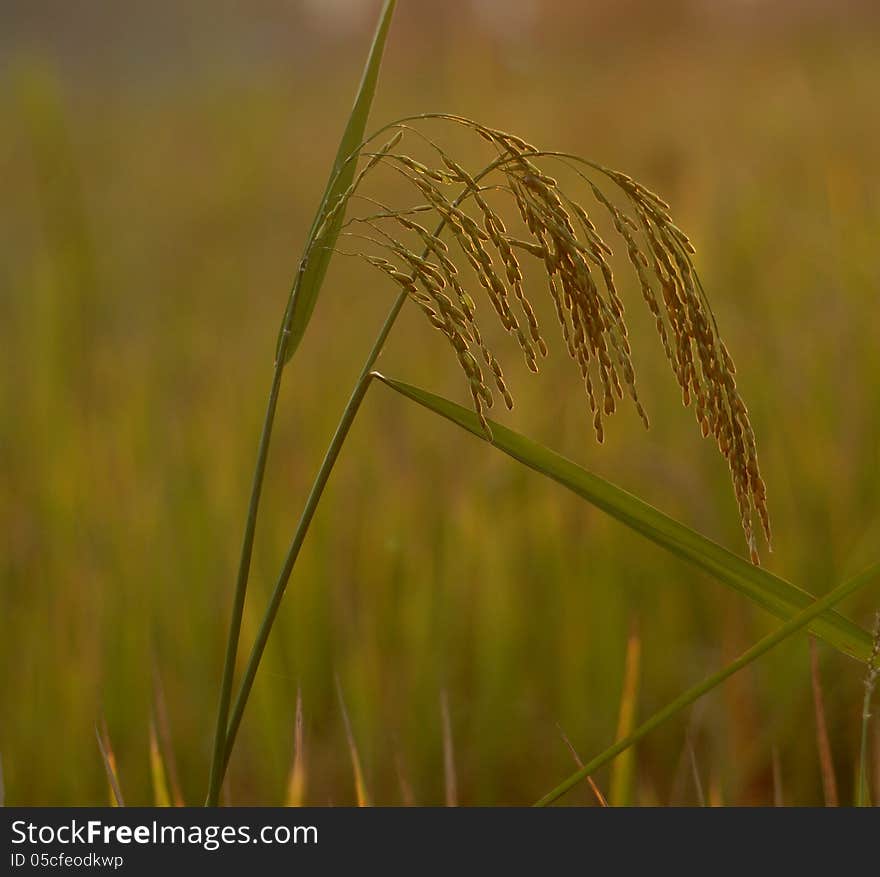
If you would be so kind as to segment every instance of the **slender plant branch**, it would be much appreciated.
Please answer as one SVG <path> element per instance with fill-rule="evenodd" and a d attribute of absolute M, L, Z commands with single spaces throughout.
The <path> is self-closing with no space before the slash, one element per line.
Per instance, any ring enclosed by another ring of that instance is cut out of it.
<path fill-rule="evenodd" d="M 283 359 L 279 358 L 276 362 L 264 420 L 253 478 L 235 591 L 232 616 L 230 623 L 215 733 L 207 803 L 216 806 L 222 780 L 221 762 L 226 745 L 225 731 L 228 720 L 234 674 L 252 553 L 259 504 L 265 471 L 284 365 Z"/>

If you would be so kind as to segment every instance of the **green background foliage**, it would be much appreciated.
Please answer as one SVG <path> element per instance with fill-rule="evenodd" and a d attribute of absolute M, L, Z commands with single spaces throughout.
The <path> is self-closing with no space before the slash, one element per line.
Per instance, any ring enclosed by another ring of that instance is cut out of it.
<path fill-rule="evenodd" d="M 4 206 L 0 213 L 0 716 L 0 749 L 10 803 L 96 803 L 108 797 L 93 724 L 105 714 L 127 803 L 150 802 L 149 725 L 153 659 L 163 679 L 176 757 L 188 801 L 203 798 L 229 608 L 252 466 L 280 315 L 350 104 L 377 9 L 344 12 L 344 28 L 305 5 L 264 3 L 258 16 L 234 4 L 156 4 L 149 15 L 36 19 L 14 3 L 3 8 L 0 108 Z M 870 12 L 757 4 L 710 14 L 703 4 L 674 4 L 662 22 L 645 6 L 551 3 L 518 31 L 509 15 L 499 25 L 471 4 L 401 4 L 393 25 L 371 118 L 376 123 L 424 109 L 455 111 L 627 171 L 665 196 L 698 248 L 696 260 L 752 414 L 776 531 L 767 569 L 819 595 L 874 562 L 880 542 L 879 220 L 876 19 Z M 229 796 L 242 803 L 282 801 L 290 767 L 296 691 L 302 688 L 310 803 L 350 803 L 356 797 L 333 675 L 340 677 L 372 800 L 399 802 L 398 762 L 421 804 L 444 801 L 441 690 L 448 693 L 460 798 L 463 803 L 530 803 L 574 768 L 557 722 L 586 760 L 614 741 L 628 631 L 636 623 L 643 643 L 638 715 L 645 718 L 775 627 L 773 618 L 569 494 L 389 391 L 371 390 L 340 458 L 294 573 L 230 766 Z M 596 446 L 577 372 L 557 344 L 536 378 L 504 358 L 518 406 L 504 421 L 739 553 L 744 548 L 725 465 L 681 405 L 658 343 L 628 282 L 634 354 L 651 432 L 626 408 L 608 423 L 605 445 Z M 695 801 L 685 739 L 690 738 L 709 795 L 730 804 L 771 801 L 771 752 L 777 750 L 788 802 L 822 801 L 805 637 L 782 646 L 638 745 L 632 800 L 640 804 Z M 353 260 L 337 259 L 283 386 L 244 622 L 244 649 L 250 643 L 320 457 L 395 290 Z M 423 318 L 406 307 L 378 365 L 380 371 L 467 404 L 456 365 Z M 842 800 L 851 800 L 859 738 L 861 666 L 821 646 L 826 708 Z M 878 602 L 875 587 L 839 608 L 865 626 Z M 463 139 L 455 154 L 475 164 L 479 147 Z M 586 786 L 569 800 L 592 802 Z"/>

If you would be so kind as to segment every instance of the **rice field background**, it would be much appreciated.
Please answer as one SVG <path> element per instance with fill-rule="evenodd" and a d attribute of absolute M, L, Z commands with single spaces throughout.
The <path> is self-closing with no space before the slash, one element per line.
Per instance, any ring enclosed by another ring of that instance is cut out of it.
<path fill-rule="evenodd" d="M 149 740 L 158 680 L 183 798 L 204 800 L 227 623 L 253 462 L 281 310 L 350 105 L 378 3 L 263 3 L 113 4 L 5 4 L 0 15 L 0 647 L 0 759 L 9 804 L 94 804 L 109 798 L 94 726 L 106 721 L 127 803 L 153 802 Z M 697 246 L 696 263 L 731 351 L 758 440 L 775 533 L 766 567 L 819 595 L 876 560 L 880 543 L 880 115 L 880 18 L 871 3 L 697 3 L 643 3 L 487 2 L 401 3 L 394 20 L 369 128 L 411 112 L 454 111 L 627 171 L 664 196 Z M 616 737 L 627 649 L 640 651 L 635 714 L 645 718 L 773 628 L 769 616 L 514 462 L 377 385 L 359 415 L 311 529 L 260 672 L 228 775 L 227 799 L 237 804 L 282 803 L 289 790 L 298 691 L 302 698 L 306 803 L 352 804 L 358 798 L 336 683 L 344 696 L 370 799 L 375 803 L 445 803 L 453 767 L 456 802 L 464 804 L 530 804 L 575 767 L 560 728 L 585 761 Z M 639 804 L 819 804 L 825 801 L 807 637 L 785 644 L 637 746 L 629 777 L 617 772 L 614 800 Z M 631 307 L 631 342 L 651 431 L 622 409 L 598 446 L 576 373 L 558 345 L 535 377 L 505 356 L 517 406 L 505 421 L 738 552 L 745 550 L 726 466 L 683 407 L 647 314 Z M 285 377 L 257 540 L 243 639 L 248 648 L 321 456 L 395 290 L 356 260 L 335 259 L 309 330 Z M 863 667 L 818 644 L 818 672 L 840 802 L 851 803 L 858 757 Z M 423 317 L 408 307 L 378 365 L 383 372 L 467 403 L 456 364 Z M 876 585 L 841 608 L 867 628 L 880 601 Z M 880 797 L 880 736 L 873 720 L 873 797 Z M 596 803 L 587 785 L 565 801 Z M 593 778 L 607 796 L 612 788 L 608 769 Z"/>

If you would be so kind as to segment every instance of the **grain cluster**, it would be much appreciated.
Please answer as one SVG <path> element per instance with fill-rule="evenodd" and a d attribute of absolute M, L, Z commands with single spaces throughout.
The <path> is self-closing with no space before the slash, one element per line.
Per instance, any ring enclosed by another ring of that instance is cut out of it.
<path fill-rule="evenodd" d="M 496 392 L 510 409 L 514 403 L 500 363 L 488 346 L 460 266 L 469 265 L 501 326 L 515 339 L 529 369 L 537 373 L 539 360 L 548 354 L 548 344 L 535 312 L 534 291 L 526 288 L 521 260 L 536 259 L 541 264 L 563 344 L 581 373 L 597 440 L 604 441 L 604 421 L 627 395 L 647 427 L 648 418 L 638 393 L 623 303 L 611 263 L 613 237 L 623 247 L 682 394 L 683 404 L 693 409 L 703 436 L 712 436 L 729 465 L 741 521 L 753 561 L 757 562 L 755 518 L 769 543 L 770 529 L 765 487 L 759 471 L 755 435 L 735 381 L 735 365 L 722 339 L 692 262 L 693 246 L 673 221 L 665 201 L 627 175 L 571 155 L 539 149 L 516 136 L 457 116 L 429 115 L 394 123 L 390 139 L 378 148 L 364 147 L 359 154 L 363 163 L 350 188 L 328 209 L 325 223 L 332 222 L 341 209 L 349 212 L 342 239 L 364 244 L 353 252 L 384 273 L 447 339 L 466 378 L 478 419 L 491 439 L 485 411 L 493 406 Z M 477 173 L 470 172 L 420 129 L 439 120 L 466 127 L 492 145 L 496 157 Z M 408 181 L 419 203 L 396 209 L 363 192 L 363 182 L 378 165 L 389 167 Z M 586 199 L 569 194 L 547 170 L 553 166 L 572 170 Z M 495 206 L 499 198 L 511 199 L 522 222 L 510 230 Z M 417 138 L 435 158 L 429 164 L 415 159 L 400 146 Z M 603 237 L 590 211 L 603 214 L 615 235 Z"/>

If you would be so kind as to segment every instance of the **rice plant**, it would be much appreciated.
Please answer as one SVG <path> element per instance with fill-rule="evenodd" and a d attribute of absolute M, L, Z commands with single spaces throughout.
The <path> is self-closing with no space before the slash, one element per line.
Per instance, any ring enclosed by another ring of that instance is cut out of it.
<path fill-rule="evenodd" d="M 447 339 L 468 382 L 474 409 L 490 441 L 492 436 L 483 412 L 495 404 L 491 383 L 509 408 L 514 404 L 500 364 L 486 344 L 477 317 L 477 305 L 463 284 L 456 256 L 470 266 L 502 327 L 517 340 L 529 370 L 538 372 L 538 360 L 549 352 L 525 285 L 519 258 L 530 256 L 542 265 L 565 349 L 578 366 L 585 387 L 597 441 L 604 441 L 603 419 L 613 413 L 626 392 L 647 427 L 648 418 L 637 391 L 623 303 L 608 258 L 614 254 L 576 193 L 567 193 L 541 166 L 548 158 L 573 167 L 600 209 L 608 213 L 632 265 L 687 407 L 692 403 L 703 436 L 712 435 L 729 464 L 743 528 L 753 561 L 759 562 L 752 520 L 757 514 L 769 544 L 770 528 L 765 486 L 760 476 L 754 432 L 734 378 L 735 366 L 724 344 L 690 258 L 694 247 L 672 220 L 667 203 L 628 176 L 569 154 L 540 150 L 515 136 L 457 116 L 427 115 L 392 123 L 393 136 L 377 151 L 359 150 L 366 162 L 350 186 L 332 203 L 312 246 L 323 247 L 324 228 L 356 198 L 375 210 L 347 220 L 342 236 L 369 245 L 384 255 L 356 252 L 370 265 L 383 272 Z M 498 155 L 481 170 L 470 173 L 411 123 L 426 120 L 461 124 L 490 143 Z M 363 192 L 369 173 L 381 164 L 390 164 L 422 197 L 423 203 L 396 209 Z M 441 165 L 429 166 L 400 151 L 406 134 L 416 134 L 434 149 Z M 511 234 L 492 201 L 504 195 L 517 205 L 523 228 Z M 625 194 L 630 214 L 617 207 L 583 168 L 593 172 Z M 458 196 L 447 196 L 445 187 L 460 186 Z M 448 228 L 454 250 L 439 235 Z M 437 224 L 434 232 L 413 217 Z M 473 205 L 476 216 L 464 208 Z"/>
<path fill-rule="evenodd" d="M 227 765 L 260 662 L 307 532 L 340 451 L 370 386 L 376 380 L 482 438 L 489 444 L 562 484 L 648 538 L 699 566 L 783 619 L 783 625 L 727 666 L 634 729 L 632 712 L 621 718 L 621 739 L 539 801 L 548 804 L 665 721 L 804 626 L 842 651 L 866 662 L 872 654 L 872 636 L 832 610 L 838 600 L 873 581 L 877 566 L 819 599 L 758 567 L 757 530 L 770 544 L 770 520 L 753 427 L 735 381 L 736 370 L 692 261 L 693 246 L 672 219 L 667 202 L 629 176 L 578 156 L 533 145 L 515 134 L 452 113 L 427 113 L 395 120 L 365 138 L 366 123 L 394 5 L 385 4 L 354 107 L 300 262 L 279 332 L 274 367 L 243 540 L 218 709 L 207 804 L 217 805 Z M 604 441 L 605 423 L 626 395 L 647 427 L 649 418 L 638 392 L 621 285 L 610 266 L 614 248 L 622 246 L 686 405 L 692 406 L 703 437 L 711 436 L 728 464 L 750 564 L 630 495 L 487 417 L 497 398 L 512 408 L 513 396 L 500 361 L 490 347 L 488 323 L 493 319 L 514 339 L 530 371 L 537 372 L 539 361 L 557 347 L 575 361 L 598 442 Z M 356 257 L 386 276 L 398 294 L 364 364 L 308 496 L 233 701 L 233 683 L 258 509 L 282 378 L 307 328 L 333 253 Z M 375 372 L 375 364 L 402 308 L 407 301 L 420 310 L 429 326 L 443 335 L 466 381 L 473 410 Z M 487 144 L 488 158 L 484 167 L 468 169 L 441 144 L 443 126 L 462 128 Z M 536 261 L 558 322 L 555 341 L 539 324 L 537 298 L 522 268 L 527 259 Z M 381 170 L 403 180 L 413 200 L 392 204 L 378 185 Z M 346 728 L 361 803 L 369 800 L 346 712 Z M 560 170 L 577 180 L 577 189 L 559 183 Z M 600 231 L 603 220 L 611 225 L 611 235 Z M 513 208 L 517 224 L 503 218 Z M 616 796 L 626 794 L 621 780 Z"/>

